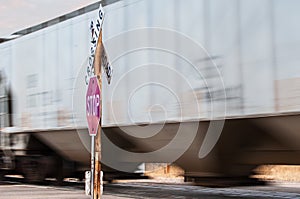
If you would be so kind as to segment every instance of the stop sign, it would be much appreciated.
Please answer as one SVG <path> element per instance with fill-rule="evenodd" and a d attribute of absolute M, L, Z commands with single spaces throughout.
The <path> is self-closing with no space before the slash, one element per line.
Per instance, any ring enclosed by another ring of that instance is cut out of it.
<path fill-rule="evenodd" d="M 98 84 L 98 81 L 96 77 L 92 77 L 89 82 L 87 91 L 86 96 L 86 114 L 88 125 L 89 133 L 91 136 L 95 136 L 97 134 L 97 130 L 98 128 L 101 115 L 100 114 L 101 105 L 100 96 L 100 88 Z"/>

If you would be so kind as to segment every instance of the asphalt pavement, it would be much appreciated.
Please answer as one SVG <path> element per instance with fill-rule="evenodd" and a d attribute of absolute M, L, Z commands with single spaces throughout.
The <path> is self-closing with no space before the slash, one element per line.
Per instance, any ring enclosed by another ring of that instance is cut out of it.
<path fill-rule="evenodd" d="M 300 183 L 275 183 L 265 186 L 232 187 L 230 188 L 212 188 L 197 186 L 186 184 L 173 184 L 151 183 L 144 183 L 135 182 L 133 183 L 124 183 L 106 184 L 104 187 L 104 194 L 102 199 L 127 199 L 131 198 L 138 199 L 144 198 L 151 199 L 164 198 L 187 199 L 196 199 L 200 198 L 211 199 L 237 198 L 250 199 L 295 199 L 300 198 Z M 55 199 L 89 199 L 90 197 L 85 195 L 83 183 L 59 186 L 49 185 L 40 185 L 28 184 L 17 182 L 5 181 L 0 183 L 0 199 Z"/>

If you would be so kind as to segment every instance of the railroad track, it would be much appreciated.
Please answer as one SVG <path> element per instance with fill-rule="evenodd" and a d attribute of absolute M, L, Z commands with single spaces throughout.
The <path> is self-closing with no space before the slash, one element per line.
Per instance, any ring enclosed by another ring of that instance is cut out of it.
<path fill-rule="evenodd" d="M 211 188 L 186 184 L 168 184 L 152 182 L 137 182 L 139 181 L 131 182 L 129 181 L 125 183 L 113 183 L 104 185 L 104 192 L 103 199 L 118 198 L 133 198 L 137 199 L 144 198 L 152 199 L 163 198 L 188 199 L 204 198 L 209 199 L 239 198 L 250 199 L 300 199 L 300 183 L 296 184 L 271 183 L 271 184 L 264 186 L 248 186 L 242 187 L 220 188 Z M 64 197 L 71 193 L 75 193 L 77 194 L 75 198 L 90 198 L 84 195 L 84 182 L 77 182 L 67 181 L 59 186 L 55 185 L 55 182 L 47 181 L 37 184 L 30 184 L 26 183 L 21 179 L 6 178 L 6 180 L 0 182 L 0 192 L 1 190 L 1 186 L 6 186 L 5 191 L 9 191 L 10 187 L 14 190 L 16 187 L 24 189 L 25 186 L 29 191 L 28 195 L 35 194 L 32 190 L 42 190 L 48 189 L 48 195 L 50 190 L 54 193 L 65 194 Z M 39 191 L 39 195 L 44 192 Z M 0 199 L 2 199 L 1 195 Z"/>
<path fill-rule="evenodd" d="M 66 180 L 61 183 L 58 184 L 56 180 L 52 179 L 48 179 L 41 182 L 27 182 L 24 178 L 18 177 L 14 177 L 8 176 L 10 177 L 5 177 L 1 182 L 0 180 L 0 185 L 27 185 L 40 186 L 44 186 L 56 188 L 64 188 L 80 189 L 84 190 L 84 186 L 85 186 L 84 182 L 77 181 L 76 179 L 72 180 L 73 179 Z"/>
<path fill-rule="evenodd" d="M 295 199 L 300 198 L 300 184 L 294 184 L 294 186 L 289 186 L 285 187 L 280 184 L 271 184 L 267 186 L 251 186 L 243 187 L 221 188 L 209 188 L 205 187 L 182 184 L 178 185 L 174 184 L 142 183 L 119 183 L 117 184 L 109 184 L 104 187 L 105 194 L 110 194 L 118 196 L 128 197 L 135 198 L 150 198 L 148 199 L 157 198 L 187 198 L 191 199 L 202 198 L 214 199 L 229 198 L 245 198 L 278 199 L 284 198 L 287 199 Z"/>

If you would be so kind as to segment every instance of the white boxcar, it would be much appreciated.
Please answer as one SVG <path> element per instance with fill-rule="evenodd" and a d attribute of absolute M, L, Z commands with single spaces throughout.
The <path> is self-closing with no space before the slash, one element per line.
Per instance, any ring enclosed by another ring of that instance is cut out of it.
<path fill-rule="evenodd" d="M 106 13 L 104 23 L 104 43 L 109 56 L 113 57 L 114 74 L 112 84 L 108 85 L 103 74 L 103 106 L 105 110 L 110 108 L 117 109 L 120 121 L 114 121 L 110 115 L 113 111 L 103 111 L 103 126 L 112 126 L 121 124 L 160 122 L 163 112 L 158 110 L 155 117 L 150 119 L 147 115 L 150 107 L 156 104 L 163 105 L 165 111 L 172 115 L 166 119 L 179 120 L 177 106 L 179 102 L 174 102 L 164 89 L 151 85 L 147 85 L 133 94 L 143 93 L 143 100 L 132 95 L 132 91 L 139 86 L 149 82 L 170 84 L 172 92 L 183 101 L 189 92 L 199 91 L 199 105 L 202 109 L 192 117 L 198 119 L 207 117 L 205 105 L 211 103 L 206 98 L 214 97 L 221 101 L 225 99 L 218 98 L 218 91 L 225 88 L 227 105 L 226 116 L 240 116 L 255 114 L 272 114 L 280 112 L 299 111 L 298 95 L 291 87 L 297 88 L 300 70 L 297 66 L 298 39 L 297 28 L 294 23 L 299 17 L 294 9 L 298 3 L 291 1 L 284 2 L 276 1 L 240 1 L 228 0 L 223 2 L 194 0 L 188 3 L 180 1 L 166 1 L 162 2 L 154 0 L 150 2 L 142 1 L 121 1 L 105 7 Z M 14 107 L 14 126 L 43 129 L 64 126 L 72 127 L 73 101 L 74 86 L 85 83 L 85 74 L 78 73 L 86 70 L 90 41 L 89 21 L 97 16 L 97 11 L 92 11 L 42 29 L 5 43 L 1 44 L 1 69 L 4 73 L 15 98 Z M 162 47 L 170 48 L 165 50 L 184 53 L 191 63 L 184 63 L 183 57 L 174 56 L 169 52 L 158 52 L 149 48 Z M 186 37 L 191 43 L 199 45 L 203 52 L 189 52 L 181 37 Z M 149 28 L 154 35 L 153 29 L 170 31 L 154 37 L 141 35 L 142 30 Z M 154 42 L 163 42 L 166 33 L 174 37 L 174 44 L 158 44 Z M 117 53 L 133 49 L 137 52 L 127 52 L 126 56 Z M 115 46 L 117 41 L 121 41 L 124 36 L 128 36 L 127 40 Z M 80 91 L 81 97 L 84 102 L 85 92 Z M 132 119 L 126 114 L 130 107 Z M 177 74 L 182 75 L 185 79 L 178 79 Z M 127 99 L 134 100 L 129 104 Z M 188 113 L 183 117 L 190 118 Z M 186 82 L 191 85 L 185 87 Z M 165 94 L 165 101 L 161 98 Z M 172 70 L 178 74 L 167 71 Z"/>
<path fill-rule="evenodd" d="M 216 120 L 227 118 L 252 118 L 297 113 L 300 108 L 300 71 L 298 53 L 300 49 L 299 37 L 300 33 L 297 23 L 300 17 L 298 10 L 300 2 L 291 0 L 284 1 L 254 0 L 228 0 L 224 1 L 210 0 L 203 1 L 195 0 L 185 1 L 161 0 L 126 0 L 113 3 L 105 6 L 105 17 L 103 27 L 103 42 L 114 70 L 111 84 L 107 83 L 104 73 L 102 77 L 103 111 L 102 125 L 110 134 L 116 132 L 115 127 L 125 127 L 124 131 L 132 137 L 119 141 L 129 147 L 126 142 L 131 139 L 134 150 L 153 149 L 152 144 L 158 144 L 153 142 L 146 143 L 132 138 L 149 138 L 159 132 L 166 134 L 162 139 L 170 140 L 175 132 L 168 128 L 163 130 L 138 128 L 148 124 L 170 124 Z M 44 132 L 36 135 L 69 160 L 87 164 L 89 144 L 86 130 L 85 107 L 85 92 L 90 72 L 88 68 L 89 44 L 91 37 L 88 23 L 98 15 L 96 11 L 87 12 L 4 43 L 0 45 L 0 69 L 5 74 L 7 81 L 6 85 L 11 91 L 13 99 L 13 126 L 24 131 Z M 116 156 L 122 162 L 146 162 L 148 158 L 134 159 Z M 247 126 L 248 122 L 240 127 L 231 131 L 239 131 Z M 59 131 L 61 137 L 54 138 L 54 131 Z M 71 138 L 62 132 L 70 129 Z M 104 148 L 106 155 L 113 150 Z M 199 157 L 186 155 L 192 160 Z M 156 161 L 164 161 L 160 157 Z M 199 171 L 193 167 L 192 171 Z"/>

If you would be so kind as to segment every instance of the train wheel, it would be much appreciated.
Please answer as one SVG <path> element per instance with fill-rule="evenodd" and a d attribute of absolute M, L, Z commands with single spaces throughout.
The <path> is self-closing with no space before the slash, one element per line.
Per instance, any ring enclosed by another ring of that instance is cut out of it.
<path fill-rule="evenodd" d="M 22 164 L 22 171 L 24 175 L 25 180 L 29 182 L 41 182 L 45 179 L 46 175 L 47 172 L 45 166 L 44 168 L 43 160 L 40 158 L 32 157 L 34 158 L 27 158 L 23 159 Z"/>
<path fill-rule="evenodd" d="M 56 185 L 62 185 L 64 181 L 63 169 L 59 168 L 59 169 L 56 175 Z"/>
<path fill-rule="evenodd" d="M 64 180 L 64 173 L 63 164 L 63 160 L 58 157 L 56 157 L 54 167 L 55 169 L 53 175 L 55 176 L 56 180 L 56 185 L 62 185 Z"/>
<path fill-rule="evenodd" d="M 0 180 L 3 181 L 5 176 L 5 171 L 4 170 L 0 170 Z"/>

